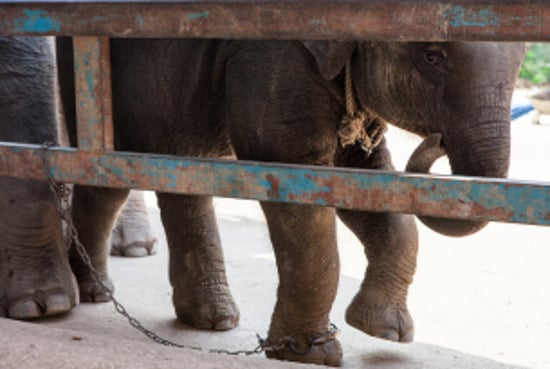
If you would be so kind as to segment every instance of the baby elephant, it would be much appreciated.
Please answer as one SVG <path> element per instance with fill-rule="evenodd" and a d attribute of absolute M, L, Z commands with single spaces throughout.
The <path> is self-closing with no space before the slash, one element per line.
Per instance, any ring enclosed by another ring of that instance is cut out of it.
<path fill-rule="evenodd" d="M 111 44 L 113 112 L 117 150 L 220 158 L 235 153 L 239 159 L 390 170 L 394 168 L 382 134 L 387 121 L 424 137 L 440 134 L 438 145 L 444 148 L 455 174 L 500 177 L 507 175 L 510 147 L 509 108 L 514 82 L 523 54 L 523 45 L 510 43 L 428 43 L 222 40 L 186 39 L 112 39 Z M 369 263 L 362 286 L 346 311 L 347 323 L 371 335 L 403 343 L 413 339 L 413 322 L 407 308 L 407 293 L 415 271 L 418 239 L 413 215 L 340 210 L 328 207 L 262 202 L 279 271 L 277 298 L 266 343 L 268 357 L 336 366 L 342 363 L 342 348 L 330 330 L 329 315 L 336 292 L 339 273 L 335 223 L 336 214 L 362 240 Z M 21 212 L 21 219 L 11 216 L 3 230 L 0 289 L 6 314 L 15 318 L 60 313 L 75 305 L 75 285 L 62 244 L 53 200 L 45 184 L 36 183 L 43 191 L 20 195 L 21 186 L 15 186 L 2 202 L 15 210 L 24 206 L 10 201 L 29 203 L 32 211 Z M 170 251 L 169 271 L 176 314 L 181 321 L 199 328 L 221 330 L 235 327 L 240 316 L 227 284 L 223 256 L 211 197 L 157 193 L 158 201 Z M 104 283 L 109 284 L 106 263 L 110 231 L 118 210 L 125 200 L 128 190 L 75 186 L 72 218 Z M 75 106 L 71 87 L 71 40 L 59 39 L 58 50 L 59 73 L 64 106 Z M 102 301 L 106 297 L 77 257 L 70 258 L 83 301 Z M 455 236 L 466 235 L 481 229 L 485 223 L 427 218 L 426 223 L 439 232 Z M 52 93 L 49 88 L 53 66 L 44 62 L 44 100 Z M 431 150 L 419 150 L 410 170 L 424 169 L 421 153 Z M 37 120 L 23 115 L 17 118 L 26 124 Z M 28 237 L 27 229 L 31 223 L 36 236 Z M 49 57 L 49 51 L 30 60 Z M 48 274 L 41 274 L 47 264 Z"/>

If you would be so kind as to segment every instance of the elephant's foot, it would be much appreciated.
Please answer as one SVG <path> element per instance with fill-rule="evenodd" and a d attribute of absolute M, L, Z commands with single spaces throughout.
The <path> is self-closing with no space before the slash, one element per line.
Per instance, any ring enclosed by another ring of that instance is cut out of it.
<path fill-rule="evenodd" d="M 111 244 L 111 254 L 129 257 L 141 257 L 156 254 L 155 247 L 156 239 L 151 228 L 143 192 L 139 191 L 131 191 L 126 203 L 125 204 L 117 219 L 115 226 L 112 231 Z"/>
<path fill-rule="evenodd" d="M 61 314 L 69 311 L 79 302 L 76 281 L 65 259 L 56 252 L 35 252 L 38 250 L 21 250 L 16 254 L 4 249 L 0 258 L 0 316 L 16 319 L 32 319 Z"/>
<path fill-rule="evenodd" d="M 81 302 L 96 303 L 110 302 L 110 296 L 103 286 L 105 286 L 111 294 L 114 290 L 114 286 L 110 279 L 105 276 L 100 276 L 102 284 L 98 283 L 90 276 L 79 281 L 80 298 Z"/>
<path fill-rule="evenodd" d="M 239 310 L 233 299 L 227 284 L 220 282 L 212 282 L 210 283 L 189 284 L 186 286 L 180 286 L 174 289 L 173 302 L 178 319 L 184 323 L 199 329 L 212 330 L 228 330 L 237 326 L 239 319 Z"/>
<path fill-rule="evenodd" d="M 123 256 L 128 257 L 142 257 L 152 255 L 154 255 L 156 252 L 155 246 L 156 240 L 155 238 L 144 239 L 143 241 L 138 241 L 130 243 L 117 242 L 113 235 L 113 241 L 111 247 L 111 255 Z"/>
<path fill-rule="evenodd" d="M 152 255 L 156 253 L 155 244 L 157 240 L 153 235 L 148 218 L 146 213 L 129 213 L 129 210 L 125 209 L 118 218 L 115 226 L 112 231 L 111 240 L 111 255 L 116 255 L 128 257 L 142 257 Z"/>
<path fill-rule="evenodd" d="M 376 301 L 377 299 L 368 296 L 368 293 L 359 292 L 355 297 L 346 312 L 346 320 L 348 324 L 372 336 L 396 342 L 412 342 L 414 335 L 414 326 L 412 318 L 405 304 L 380 301 Z"/>
<path fill-rule="evenodd" d="M 343 352 L 339 341 L 335 338 L 336 333 L 329 330 L 318 334 L 304 334 L 288 336 L 277 334 L 273 334 L 271 329 L 268 340 L 264 344 L 265 353 L 268 358 L 297 362 L 338 367 L 342 365 Z"/>

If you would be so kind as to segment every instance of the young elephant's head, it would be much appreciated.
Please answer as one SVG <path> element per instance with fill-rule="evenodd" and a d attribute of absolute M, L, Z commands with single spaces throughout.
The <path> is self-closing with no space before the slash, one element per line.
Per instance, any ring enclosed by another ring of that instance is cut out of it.
<path fill-rule="evenodd" d="M 331 44 L 325 51 L 324 58 L 312 51 L 325 78 L 333 78 L 345 66 L 346 60 L 350 60 L 353 87 L 360 107 L 400 127 L 423 137 L 432 136 L 430 144 L 437 136 L 449 159 L 453 174 L 492 177 L 506 177 L 509 167 L 510 145 L 510 103 L 518 70 L 523 57 L 524 47 L 522 43 L 457 42 L 437 43 L 406 43 L 364 42 L 357 44 L 343 42 Z M 423 217 L 422 221 L 434 230 L 448 235 L 459 236 L 470 234 L 482 228 L 486 222 L 442 219 Z M 426 143 L 424 150 L 418 150 L 407 168 L 411 171 L 428 171 L 436 156 Z"/>

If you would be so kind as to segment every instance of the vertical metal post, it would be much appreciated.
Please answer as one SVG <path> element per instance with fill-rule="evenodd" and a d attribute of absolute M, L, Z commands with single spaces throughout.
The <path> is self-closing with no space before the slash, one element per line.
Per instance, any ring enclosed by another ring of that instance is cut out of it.
<path fill-rule="evenodd" d="M 85 37 L 74 37 L 73 41 L 74 45 L 76 104 L 77 130 L 78 146 L 81 151 L 113 151 L 113 136 L 110 63 L 109 37 Z"/>

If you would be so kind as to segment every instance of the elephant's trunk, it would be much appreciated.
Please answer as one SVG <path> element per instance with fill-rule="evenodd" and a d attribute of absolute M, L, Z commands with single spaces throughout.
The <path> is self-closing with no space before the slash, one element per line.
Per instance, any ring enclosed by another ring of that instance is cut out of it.
<path fill-rule="evenodd" d="M 446 132 L 444 136 L 440 134 L 433 134 L 427 137 L 411 156 L 407 165 L 406 170 L 410 172 L 429 173 L 430 168 L 435 161 L 446 153 L 449 158 L 453 174 L 460 175 L 492 177 L 502 178 L 507 176 L 509 166 L 510 144 L 510 130 L 509 119 L 503 117 L 507 109 L 503 109 L 498 115 L 500 119 L 490 119 L 478 124 L 471 125 L 469 130 L 462 132 Z M 444 235 L 458 237 L 470 235 L 482 229 L 488 222 L 482 221 L 463 220 L 421 216 L 420 220 L 431 229 Z M 455 127 L 461 127 L 458 123 Z"/>

